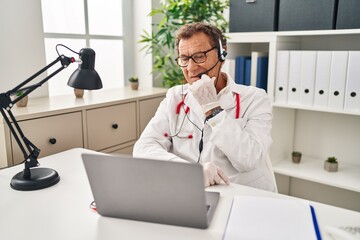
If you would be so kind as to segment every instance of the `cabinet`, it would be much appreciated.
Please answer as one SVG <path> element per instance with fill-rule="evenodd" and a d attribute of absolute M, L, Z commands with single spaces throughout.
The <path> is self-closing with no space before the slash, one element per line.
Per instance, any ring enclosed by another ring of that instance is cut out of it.
<path fill-rule="evenodd" d="M 133 145 L 150 119 L 154 114 L 159 104 L 164 98 L 166 93 L 166 89 L 157 88 L 145 89 L 134 91 L 127 87 L 117 89 L 93 91 L 87 91 L 83 98 L 77 98 L 73 95 L 67 95 L 48 98 L 30 98 L 28 106 L 24 108 L 13 107 L 12 111 L 26 137 L 36 145 L 41 150 L 40 158 L 52 154 L 76 147 L 81 147 L 103 152 L 114 153 L 131 154 Z M 1 118 L 0 125 L 0 167 L 9 166 L 20 163 L 23 159 L 22 153 L 4 121 Z"/>
<path fill-rule="evenodd" d="M 119 104 L 117 105 L 93 109 L 87 110 L 86 112 L 87 122 L 88 144 L 89 149 L 98 151 L 110 147 L 126 142 L 137 140 L 136 108 L 136 102 L 131 102 L 129 103 Z"/>
<path fill-rule="evenodd" d="M 268 92 L 273 104 L 273 124 L 272 133 L 273 143 L 270 152 L 270 156 L 276 176 L 279 192 L 299 197 L 360 211 L 360 115 L 360 111 L 351 111 L 333 110 L 326 108 L 299 105 L 281 104 L 275 102 L 276 59 L 278 50 L 328 50 L 332 51 L 341 50 L 360 50 L 360 29 L 345 30 L 298 31 L 284 32 L 228 33 L 228 46 L 229 58 L 234 58 L 238 55 L 251 55 L 252 51 L 269 52 L 268 83 Z M 335 173 L 328 173 L 323 168 L 324 160 L 330 156 L 336 156 L 339 161 L 339 171 Z M 291 152 L 296 150 L 303 153 L 302 163 L 294 165 L 291 161 Z"/>
<path fill-rule="evenodd" d="M 18 122 L 26 137 L 38 147 L 41 151 L 41 157 L 49 155 L 66 150 L 71 148 L 84 146 L 83 138 L 81 111 L 39 118 L 34 119 L 24 120 Z M 13 159 L 13 163 L 17 164 L 23 161 L 24 157 L 20 149 L 15 140 L 11 136 L 11 142 Z"/>

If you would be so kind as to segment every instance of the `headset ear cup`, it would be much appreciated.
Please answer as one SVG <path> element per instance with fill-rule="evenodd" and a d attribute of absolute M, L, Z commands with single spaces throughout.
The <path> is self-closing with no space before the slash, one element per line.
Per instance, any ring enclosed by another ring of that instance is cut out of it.
<path fill-rule="evenodd" d="M 225 61 L 227 54 L 226 50 L 225 52 L 224 50 L 221 56 L 221 60 L 224 61 Z"/>
<path fill-rule="evenodd" d="M 225 61 L 225 60 L 227 53 L 223 48 L 221 41 L 221 39 L 219 39 L 219 49 L 218 51 L 219 61 Z"/>

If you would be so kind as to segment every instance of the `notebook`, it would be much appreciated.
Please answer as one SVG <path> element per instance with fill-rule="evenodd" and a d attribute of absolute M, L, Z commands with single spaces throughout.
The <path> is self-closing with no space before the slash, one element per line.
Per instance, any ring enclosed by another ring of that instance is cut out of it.
<path fill-rule="evenodd" d="M 218 192 L 209 192 L 204 190 L 204 183 L 202 166 L 198 164 L 165 161 L 134 158 L 130 156 L 117 156 L 93 154 L 82 154 L 82 157 L 96 205 L 97 212 L 102 216 L 135 220 L 174 225 L 206 229 L 209 225 L 214 214 L 220 195 Z"/>
<path fill-rule="evenodd" d="M 308 201 L 299 199 L 285 198 L 276 198 L 252 196 L 235 196 L 233 202 L 226 229 L 224 235 L 223 240 L 251 239 L 282 240 L 305 240 L 322 240 L 321 235 L 314 209 Z"/>

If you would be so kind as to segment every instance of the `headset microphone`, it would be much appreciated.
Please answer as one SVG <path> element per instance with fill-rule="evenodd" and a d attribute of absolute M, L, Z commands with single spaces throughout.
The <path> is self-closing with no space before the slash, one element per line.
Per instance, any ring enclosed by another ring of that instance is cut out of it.
<path fill-rule="evenodd" d="M 196 76 L 200 78 L 202 78 L 200 77 L 204 74 L 206 74 L 214 68 L 216 67 L 216 66 L 219 62 L 219 60 L 218 60 L 215 65 L 214 65 L 209 69 L 197 75 Z"/>

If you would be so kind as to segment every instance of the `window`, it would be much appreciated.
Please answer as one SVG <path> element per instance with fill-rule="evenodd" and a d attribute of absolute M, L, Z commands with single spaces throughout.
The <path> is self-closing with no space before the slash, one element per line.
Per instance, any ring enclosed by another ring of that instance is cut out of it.
<path fill-rule="evenodd" d="M 124 61 L 124 49 L 132 49 L 129 31 L 131 28 L 130 24 L 125 25 L 124 22 L 130 23 L 131 1 L 114 0 L 41 0 L 42 10 L 46 60 L 48 64 L 57 58 L 55 46 L 60 43 L 65 45 L 77 52 L 82 48 L 89 47 L 95 50 L 96 54 L 95 68 L 98 72 L 103 82 L 104 88 L 111 88 L 124 86 L 125 82 L 124 80 L 132 68 L 131 61 Z M 52 78 L 49 82 L 49 96 L 61 95 L 72 93 L 73 89 L 66 84 L 73 71 L 77 68 L 77 64 L 71 64 L 67 70 L 64 70 Z M 64 48 L 59 47 L 59 53 L 68 56 L 74 56 L 74 54 Z"/>

